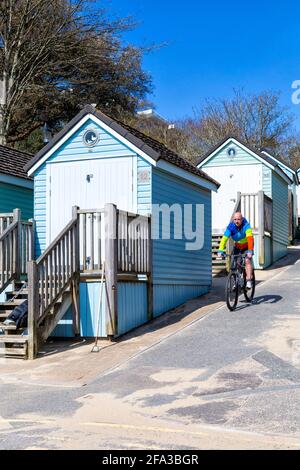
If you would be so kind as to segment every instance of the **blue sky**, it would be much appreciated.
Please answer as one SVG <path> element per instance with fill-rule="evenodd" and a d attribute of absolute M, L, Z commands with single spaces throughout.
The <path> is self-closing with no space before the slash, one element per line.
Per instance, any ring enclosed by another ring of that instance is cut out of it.
<path fill-rule="evenodd" d="M 192 114 L 194 108 L 200 108 L 205 98 L 220 97 L 230 97 L 234 88 L 242 87 L 249 92 L 255 92 L 264 89 L 282 90 L 282 104 L 289 106 L 297 117 L 297 126 L 300 131 L 300 106 L 293 105 L 291 101 L 292 90 L 291 85 L 294 80 L 300 80 L 300 2 L 293 1 L 250 0 L 246 1 L 228 0 L 189 0 L 183 1 L 167 0 L 107 0 L 105 2 L 113 13 L 120 16 L 133 15 L 140 24 L 136 30 L 126 35 L 126 40 L 141 45 L 169 42 L 167 46 L 148 55 L 144 60 L 144 67 L 152 75 L 155 89 L 151 98 L 155 104 L 158 112 L 169 119 L 181 118 Z"/>

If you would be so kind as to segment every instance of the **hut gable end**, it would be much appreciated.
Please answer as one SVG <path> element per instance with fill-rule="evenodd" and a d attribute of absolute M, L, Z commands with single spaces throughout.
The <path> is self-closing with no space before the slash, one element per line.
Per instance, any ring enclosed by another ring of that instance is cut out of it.
<path fill-rule="evenodd" d="M 204 162 L 200 166 L 204 168 L 209 167 L 220 166 L 245 165 L 249 165 L 261 163 L 261 160 L 236 142 L 234 141 L 230 141 L 216 151 L 211 158 Z"/>
<path fill-rule="evenodd" d="M 47 162 L 71 161 L 107 157 L 132 156 L 136 155 L 132 150 L 107 131 L 102 128 L 99 124 L 90 119 L 89 119 L 79 127 L 79 129 L 69 136 L 67 140 L 60 145 L 49 158 Z M 94 146 L 87 146 L 84 141 L 84 137 L 88 131 L 95 131 L 97 135 L 98 141 Z"/>

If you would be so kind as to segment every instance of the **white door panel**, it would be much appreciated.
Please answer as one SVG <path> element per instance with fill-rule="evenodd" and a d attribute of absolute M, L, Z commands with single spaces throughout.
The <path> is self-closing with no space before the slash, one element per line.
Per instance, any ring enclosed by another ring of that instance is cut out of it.
<path fill-rule="evenodd" d="M 103 208 L 105 203 L 115 203 L 119 209 L 136 212 L 136 184 L 134 181 L 134 167 L 135 161 L 134 157 L 124 157 L 120 158 L 112 158 L 61 163 L 48 164 L 49 187 L 48 212 L 49 215 L 47 231 L 49 244 L 66 225 L 72 217 L 72 207 L 76 205 L 83 209 L 99 209 Z"/>
<path fill-rule="evenodd" d="M 222 232 L 228 224 L 231 216 L 234 209 L 238 192 L 245 193 L 257 193 L 262 188 L 262 165 L 237 165 L 235 166 L 210 167 L 204 168 L 205 172 L 219 182 L 221 185 L 217 193 L 212 193 L 212 229 L 216 232 Z"/>

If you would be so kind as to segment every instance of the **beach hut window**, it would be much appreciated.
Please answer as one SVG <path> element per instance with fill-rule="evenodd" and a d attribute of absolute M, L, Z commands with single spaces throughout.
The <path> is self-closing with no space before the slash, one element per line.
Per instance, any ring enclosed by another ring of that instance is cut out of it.
<path fill-rule="evenodd" d="M 98 143 L 99 139 L 99 135 L 97 131 L 93 129 L 89 129 L 84 133 L 83 140 L 84 144 L 89 147 L 93 147 L 94 146 Z"/>

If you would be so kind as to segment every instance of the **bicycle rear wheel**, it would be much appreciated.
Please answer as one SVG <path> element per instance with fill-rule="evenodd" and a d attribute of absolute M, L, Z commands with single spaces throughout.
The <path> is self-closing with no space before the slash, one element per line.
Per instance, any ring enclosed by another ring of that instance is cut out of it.
<path fill-rule="evenodd" d="M 228 276 L 226 284 L 225 292 L 226 302 L 227 306 L 230 311 L 233 311 L 236 307 L 238 300 L 238 289 L 239 291 L 238 280 L 237 276 L 235 273 L 231 272 Z"/>
<path fill-rule="evenodd" d="M 255 292 L 255 273 L 253 270 L 252 284 L 252 288 L 248 290 L 246 287 L 246 274 L 245 270 L 243 274 L 244 278 L 244 296 L 247 302 L 252 302 Z"/>

